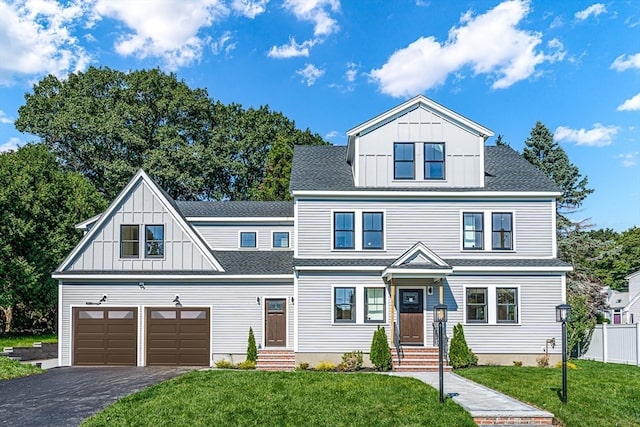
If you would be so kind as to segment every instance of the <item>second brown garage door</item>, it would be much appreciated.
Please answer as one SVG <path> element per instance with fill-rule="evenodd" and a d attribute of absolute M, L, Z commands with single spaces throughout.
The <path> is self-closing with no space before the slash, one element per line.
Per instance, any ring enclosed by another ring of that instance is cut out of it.
<path fill-rule="evenodd" d="M 146 364 L 150 366 L 209 366 L 210 340 L 210 308 L 181 308 L 169 307 L 167 308 L 147 308 L 146 313 Z"/>

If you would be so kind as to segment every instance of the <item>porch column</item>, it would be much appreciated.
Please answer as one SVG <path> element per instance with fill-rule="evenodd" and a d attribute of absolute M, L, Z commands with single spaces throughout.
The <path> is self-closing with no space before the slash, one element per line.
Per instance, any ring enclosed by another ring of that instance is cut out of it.
<path fill-rule="evenodd" d="M 393 277 L 392 277 L 390 282 L 391 304 L 391 342 L 395 344 L 395 292 L 395 286 Z"/>
<path fill-rule="evenodd" d="M 444 304 L 444 292 L 443 279 L 439 279 L 439 304 Z"/>

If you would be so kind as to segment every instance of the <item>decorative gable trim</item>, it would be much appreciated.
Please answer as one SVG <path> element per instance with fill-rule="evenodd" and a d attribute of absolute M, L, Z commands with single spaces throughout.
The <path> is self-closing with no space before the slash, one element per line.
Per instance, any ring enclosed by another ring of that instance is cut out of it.
<path fill-rule="evenodd" d="M 388 280 L 395 277 L 410 278 L 440 278 L 452 273 L 454 269 L 445 261 L 421 242 L 418 242 L 393 262 L 381 273 L 384 280 Z"/>
<path fill-rule="evenodd" d="M 54 273 L 61 273 L 68 269 L 72 262 L 87 247 L 103 224 L 109 219 L 120 204 L 129 197 L 140 181 L 148 186 L 154 195 L 162 204 L 183 231 L 191 240 L 194 246 L 198 248 L 204 258 L 209 261 L 216 271 L 221 272 L 225 272 L 222 266 L 199 236 L 169 200 L 165 194 L 149 176 L 142 170 L 141 168 L 104 212 L 94 221 L 95 217 L 85 221 L 77 226 L 85 226 L 93 224 L 90 229 L 83 237 L 79 243 L 58 268 Z"/>
<path fill-rule="evenodd" d="M 493 131 L 439 104 L 423 95 L 418 95 L 403 103 L 363 123 L 347 131 L 349 142 L 357 136 L 392 120 L 396 117 L 416 108 L 418 108 L 422 105 L 428 109 L 461 126 L 482 136 L 485 140 L 489 137 L 494 135 Z"/>

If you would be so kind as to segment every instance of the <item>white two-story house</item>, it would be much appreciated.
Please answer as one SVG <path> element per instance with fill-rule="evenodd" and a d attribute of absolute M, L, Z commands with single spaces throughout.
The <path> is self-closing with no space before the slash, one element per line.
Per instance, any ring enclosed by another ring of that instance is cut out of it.
<path fill-rule="evenodd" d="M 295 148 L 290 187 L 294 202 L 178 202 L 173 200 L 141 170 L 102 215 L 79 224 L 86 235 L 52 276 L 59 280 L 59 356 L 61 365 L 103 364 L 154 365 L 210 365 L 222 358 L 237 362 L 244 360 L 250 326 L 261 349 L 262 366 L 291 368 L 296 363 L 339 362 L 343 353 L 356 350 L 368 352 L 375 329 L 382 325 L 387 331 L 396 369 L 411 350 L 434 349 L 433 308 L 437 303 L 448 306 L 447 334 L 457 322 L 463 324 L 467 342 L 483 363 L 535 362 L 549 339 L 560 340 L 560 327 L 555 321 L 555 306 L 565 301 L 565 274 L 572 268 L 556 258 L 555 207 L 560 191 L 549 179 L 509 147 L 484 146 L 492 131 L 420 95 L 348 131 L 348 146 L 300 146 Z M 557 358 L 560 349 L 550 350 Z"/>

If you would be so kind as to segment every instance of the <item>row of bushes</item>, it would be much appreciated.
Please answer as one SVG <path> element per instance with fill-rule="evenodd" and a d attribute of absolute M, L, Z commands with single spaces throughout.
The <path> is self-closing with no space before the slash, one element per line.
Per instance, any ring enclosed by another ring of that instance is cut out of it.
<path fill-rule="evenodd" d="M 454 369 L 477 365 L 478 358 L 467 345 L 462 325 L 458 323 L 454 328 L 449 353 L 449 362 Z M 392 367 L 392 357 L 385 329 L 379 325 L 374 333 L 371 345 L 369 358 L 375 369 L 379 371 L 389 371 Z M 329 362 L 322 362 L 314 368 L 319 371 L 356 371 L 362 369 L 363 361 L 363 351 L 354 351 L 343 354 L 341 363 L 337 366 Z M 257 348 L 254 333 L 250 326 L 248 339 L 247 356 L 245 361 L 235 365 L 226 360 L 220 360 L 215 363 L 216 367 L 221 368 L 255 369 L 257 358 Z M 301 363 L 298 368 L 304 370 L 310 368 L 308 363 Z"/>

